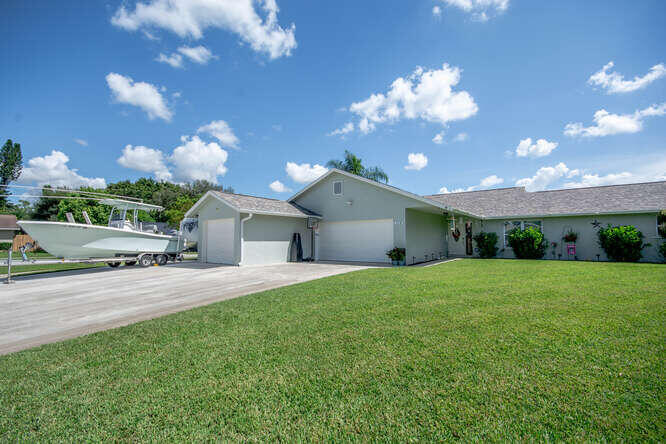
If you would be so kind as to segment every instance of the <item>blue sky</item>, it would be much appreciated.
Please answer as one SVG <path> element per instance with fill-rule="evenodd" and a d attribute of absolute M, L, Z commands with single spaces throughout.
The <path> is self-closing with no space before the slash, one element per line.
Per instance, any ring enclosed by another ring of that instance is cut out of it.
<path fill-rule="evenodd" d="M 142 3 L 112 1 L 102 2 L 9 1 L 4 7 L 1 84 L 0 136 L 21 142 L 26 168 L 20 182 L 78 186 L 151 176 L 178 181 L 206 178 L 234 187 L 237 192 L 285 198 L 322 172 L 321 166 L 349 149 L 371 166 L 380 165 L 389 175 L 391 184 L 419 194 L 520 185 L 532 190 L 666 179 L 666 26 L 666 3 L 660 0 L 623 1 L 431 0 L 314 2 L 290 0 L 260 1 L 146 0 Z M 354 129 L 344 134 L 330 134 L 346 126 Z"/>

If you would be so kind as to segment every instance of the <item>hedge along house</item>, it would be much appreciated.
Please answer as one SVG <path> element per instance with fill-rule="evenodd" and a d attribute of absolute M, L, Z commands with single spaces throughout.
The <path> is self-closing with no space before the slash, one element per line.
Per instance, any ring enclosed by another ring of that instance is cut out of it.
<path fill-rule="evenodd" d="M 661 242 L 657 230 L 657 213 L 666 207 L 666 182 L 661 182 L 540 192 L 528 192 L 521 187 L 426 196 L 421 196 L 333 168 L 286 201 L 210 191 L 199 200 L 185 216 L 199 218 L 199 258 L 204 262 L 244 265 L 287 262 L 293 257 L 292 236 L 297 232 L 302 240 L 303 258 L 326 261 L 389 262 L 386 252 L 394 247 L 405 248 L 407 265 L 445 257 L 474 257 L 479 255 L 471 237 L 481 231 L 498 233 L 500 257 L 513 258 L 512 250 L 505 243 L 505 234 L 514 227 L 536 226 L 543 231 L 547 239 L 559 245 L 554 249 L 549 247 L 545 259 L 570 259 L 561 237 L 570 230 L 578 233 L 575 257 L 582 260 L 607 260 L 597 244 L 596 227 L 608 225 L 635 225 L 652 245 L 644 250 L 644 261 L 658 261 L 657 248 Z"/>
<path fill-rule="evenodd" d="M 598 244 L 597 229 L 609 225 L 633 225 L 644 234 L 644 242 L 651 244 L 643 250 L 643 261 L 656 262 L 660 260 L 657 248 L 666 240 L 659 234 L 658 221 L 659 212 L 666 209 L 666 181 L 533 192 L 528 192 L 522 187 L 432 195 L 425 197 L 477 215 L 473 218 L 457 218 L 457 226 L 462 233 L 458 242 L 453 236 L 449 237 L 449 256 L 479 256 L 475 248 L 470 251 L 471 239 L 468 229 L 473 234 L 480 231 L 495 232 L 498 236 L 499 257 L 514 258 L 513 252 L 507 243 L 507 232 L 516 227 L 536 226 L 541 230 L 549 243 L 544 259 L 609 260 Z M 569 230 L 579 235 L 572 250 L 567 247 L 568 243 L 562 239 Z"/>

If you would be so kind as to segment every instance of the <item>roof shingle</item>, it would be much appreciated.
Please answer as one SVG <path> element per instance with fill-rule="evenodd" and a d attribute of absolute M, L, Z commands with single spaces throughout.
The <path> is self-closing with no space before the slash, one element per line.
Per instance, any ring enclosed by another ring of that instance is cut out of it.
<path fill-rule="evenodd" d="M 610 214 L 666 210 L 666 181 L 569 189 L 533 192 L 527 192 L 524 187 L 518 187 L 423 196 L 445 205 L 487 218 L 527 216 L 526 217 L 585 214 Z"/>
<path fill-rule="evenodd" d="M 278 215 L 299 217 L 320 216 L 315 213 L 292 203 L 280 200 L 259 197 L 239 194 L 235 194 L 215 191 L 213 192 L 220 198 L 242 212 L 255 212 Z"/>

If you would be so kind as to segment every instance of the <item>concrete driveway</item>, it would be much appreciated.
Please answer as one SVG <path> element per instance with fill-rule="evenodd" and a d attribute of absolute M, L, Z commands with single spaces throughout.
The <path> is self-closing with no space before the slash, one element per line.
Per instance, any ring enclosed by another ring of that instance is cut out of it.
<path fill-rule="evenodd" d="M 0 355 L 36 346 L 128 324 L 260 291 L 362 269 L 369 267 L 360 264 L 302 263 L 242 267 L 209 265 L 191 262 L 159 267 L 140 268 L 136 267 L 103 268 L 18 277 L 13 285 L 0 284 Z"/>

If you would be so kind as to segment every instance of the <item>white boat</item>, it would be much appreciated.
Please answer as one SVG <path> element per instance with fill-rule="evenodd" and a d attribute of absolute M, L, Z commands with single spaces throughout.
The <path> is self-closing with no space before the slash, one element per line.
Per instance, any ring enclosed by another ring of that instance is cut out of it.
<path fill-rule="evenodd" d="M 158 206 L 118 199 L 101 199 L 101 203 L 112 207 L 107 226 L 94 225 L 90 223 L 76 223 L 72 217 L 70 222 L 31 221 L 20 221 L 16 223 L 37 242 L 41 248 L 56 257 L 67 259 L 82 259 L 109 258 L 123 256 L 137 256 L 143 253 L 164 254 L 171 256 L 179 254 L 185 247 L 185 238 L 179 234 L 164 234 L 156 232 L 154 225 L 143 225 L 138 220 L 138 210 L 163 210 Z M 133 210 L 133 222 L 126 219 L 130 210 Z"/>

